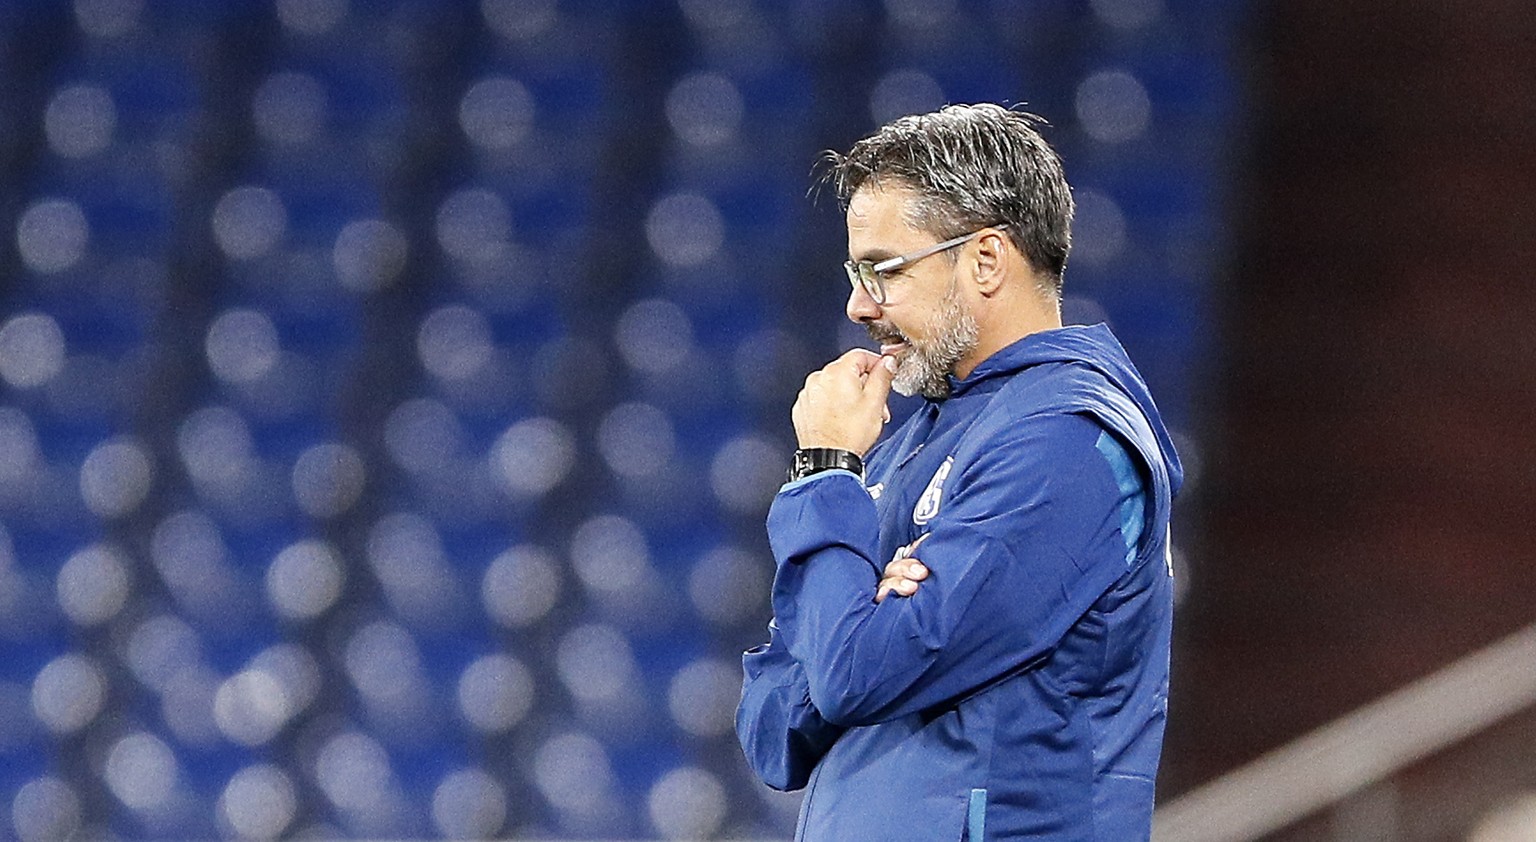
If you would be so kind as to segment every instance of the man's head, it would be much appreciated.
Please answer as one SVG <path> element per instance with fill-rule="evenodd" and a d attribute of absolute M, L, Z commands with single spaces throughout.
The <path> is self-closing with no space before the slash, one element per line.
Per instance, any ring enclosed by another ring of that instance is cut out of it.
<path fill-rule="evenodd" d="M 848 215 L 850 256 L 855 263 L 923 253 L 947 241 L 975 235 L 880 275 L 873 297 L 856 284 L 848 304 L 848 316 L 862 324 L 898 358 L 897 390 L 940 398 L 949 390 L 944 374 L 966 374 L 975 364 L 1017 337 L 1021 311 L 1037 308 L 1056 318 L 1063 272 L 1069 249 L 1073 203 L 1058 157 L 1036 131 L 1037 117 L 988 104 L 948 106 L 937 112 L 900 118 L 855 145 L 847 155 L 828 153 L 828 177 Z"/>
<path fill-rule="evenodd" d="M 936 112 L 899 118 L 854 145 L 847 155 L 828 152 L 828 175 L 845 210 L 855 193 L 866 186 L 901 187 L 913 192 L 909 223 L 943 240 L 987 226 L 1008 225 L 1008 235 L 1037 271 L 1049 276 L 1053 294 L 1058 296 L 1071 241 L 1070 228 L 1075 208 L 1059 157 L 1035 128 L 1044 121 L 1028 113 L 991 104 L 949 105 Z"/>

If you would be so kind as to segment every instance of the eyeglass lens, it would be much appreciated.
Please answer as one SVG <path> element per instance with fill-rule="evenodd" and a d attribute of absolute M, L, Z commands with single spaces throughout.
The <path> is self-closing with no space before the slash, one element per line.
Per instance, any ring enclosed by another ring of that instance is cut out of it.
<path fill-rule="evenodd" d="M 851 284 L 861 288 L 876 304 L 885 304 L 885 294 L 884 285 L 878 273 L 873 270 L 873 264 L 868 261 L 861 261 L 856 263 L 852 262 L 845 263 L 845 269 Z"/>

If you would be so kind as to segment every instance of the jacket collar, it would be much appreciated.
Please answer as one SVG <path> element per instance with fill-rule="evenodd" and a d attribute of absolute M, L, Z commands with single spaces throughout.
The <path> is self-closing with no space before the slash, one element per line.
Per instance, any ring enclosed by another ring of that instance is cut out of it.
<path fill-rule="evenodd" d="M 947 376 L 951 389 L 950 397 L 957 397 L 984 384 L 1009 376 L 1031 366 L 1049 362 L 1066 362 L 1100 358 L 1106 355 L 1123 356 L 1124 352 L 1106 325 L 1100 323 L 1089 326 L 1069 326 L 1037 332 L 1026 336 L 998 351 L 983 361 L 964 378 L 957 378 L 952 374 Z"/>

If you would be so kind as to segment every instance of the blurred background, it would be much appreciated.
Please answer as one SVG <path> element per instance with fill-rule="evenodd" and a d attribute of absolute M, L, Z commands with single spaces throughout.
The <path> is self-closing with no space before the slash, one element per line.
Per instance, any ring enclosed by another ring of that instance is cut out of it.
<path fill-rule="evenodd" d="M 761 522 L 794 443 L 787 412 L 804 374 L 865 337 L 843 321 L 843 224 L 832 196 L 807 196 L 819 151 L 844 148 L 888 119 L 957 101 L 1021 103 L 1050 121 L 1080 208 L 1064 306 L 1069 322 L 1110 321 L 1151 384 L 1191 470 L 1174 529 L 1180 595 L 1175 694 L 1160 791 L 1182 816 L 1231 771 L 1533 622 L 1536 354 L 1532 188 L 1536 186 L 1536 19 L 1515 2 L 1247 2 L 1215 0 L 10 0 L 0 12 L 0 838 L 259 838 L 788 839 L 799 802 L 752 779 L 731 732 L 742 650 L 764 639 L 771 565 Z M 1417 733 L 1416 748 L 1375 766 L 1316 752 L 1300 777 L 1341 782 L 1321 798 L 1239 790 L 1237 798 L 1299 805 L 1259 830 L 1215 829 L 1207 839 L 1536 840 L 1536 647 L 1448 680 L 1463 696 L 1415 696 L 1429 720 L 1385 717 L 1343 744 Z"/>

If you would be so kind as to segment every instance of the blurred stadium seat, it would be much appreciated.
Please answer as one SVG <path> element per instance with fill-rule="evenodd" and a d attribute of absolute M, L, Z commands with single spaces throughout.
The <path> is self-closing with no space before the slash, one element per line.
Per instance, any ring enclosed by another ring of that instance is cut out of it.
<path fill-rule="evenodd" d="M 1240 5 L 1180 0 L 861 2 L 482 0 L 243 0 L 237 3 L 33 0 L 0 8 L 0 175 L 7 184 L 0 378 L 0 836 L 246 837 L 778 838 L 791 833 L 797 798 L 765 791 L 743 767 L 732 732 L 741 651 L 762 635 L 771 566 L 760 525 L 788 454 L 787 409 L 805 371 L 836 352 L 843 294 L 835 210 L 805 198 L 815 157 L 892 117 L 957 100 L 1026 103 L 1052 120 L 1081 206 L 1067 314 L 1113 321 L 1192 449 L 1189 381 L 1203 365 L 1207 287 L 1223 248 L 1219 191 L 1234 94 L 1225 52 Z"/>

